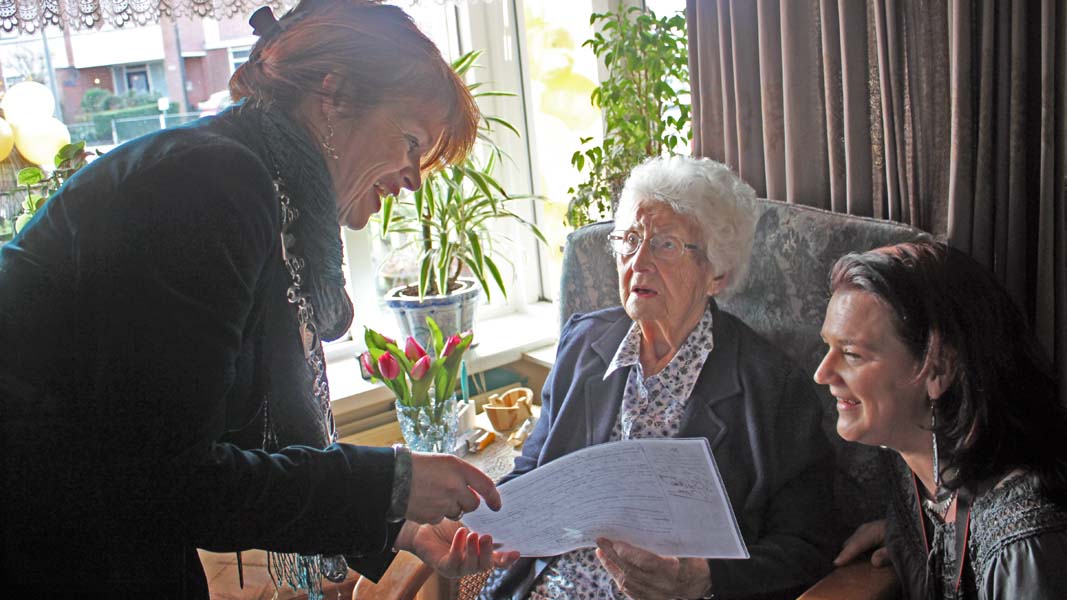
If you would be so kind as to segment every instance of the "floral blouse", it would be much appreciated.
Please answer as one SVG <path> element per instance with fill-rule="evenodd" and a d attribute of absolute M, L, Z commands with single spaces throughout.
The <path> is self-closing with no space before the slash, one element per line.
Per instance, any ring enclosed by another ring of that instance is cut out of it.
<path fill-rule="evenodd" d="M 633 324 L 608 367 L 604 379 L 620 368 L 630 368 L 623 395 L 621 409 L 609 441 L 629 439 L 675 437 L 680 430 L 682 416 L 705 361 L 713 348 L 712 311 L 709 305 L 700 321 L 668 364 L 660 373 L 645 378 L 640 361 L 641 331 L 639 323 Z M 595 549 L 587 548 L 563 554 L 546 569 L 539 583 L 531 590 L 530 599 L 549 600 L 563 598 L 584 599 L 626 599 L 595 554 Z"/>

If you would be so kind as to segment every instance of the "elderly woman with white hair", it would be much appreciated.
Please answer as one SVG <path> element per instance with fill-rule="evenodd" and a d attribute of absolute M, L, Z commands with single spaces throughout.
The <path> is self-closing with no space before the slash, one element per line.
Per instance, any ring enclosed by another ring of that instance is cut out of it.
<path fill-rule="evenodd" d="M 573 316 L 563 328 L 555 365 L 544 386 L 542 416 L 505 482 L 583 447 L 624 439 L 656 437 L 705 437 L 710 443 L 751 557 L 742 561 L 660 556 L 618 541 L 600 540 L 598 549 L 579 550 L 547 559 L 524 558 L 492 579 L 483 595 L 495 598 L 679 598 L 794 597 L 829 569 L 833 456 L 820 426 L 820 408 L 807 376 L 781 352 L 733 316 L 721 310 L 714 299 L 740 284 L 750 255 L 754 230 L 753 190 L 721 164 L 710 160 L 677 156 L 651 159 L 634 169 L 623 189 L 609 241 L 616 258 L 622 306 Z"/>

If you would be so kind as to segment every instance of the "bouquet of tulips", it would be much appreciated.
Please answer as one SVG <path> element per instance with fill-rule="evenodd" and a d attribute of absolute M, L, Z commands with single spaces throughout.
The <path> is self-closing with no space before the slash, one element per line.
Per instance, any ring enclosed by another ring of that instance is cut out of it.
<path fill-rule="evenodd" d="M 396 341 L 369 328 L 365 329 L 365 339 L 368 350 L 360 356 L 363 367 L 376 379 L 381 381 L 395 394 L 398 404 L 398 412 L 403 407 L 422 411 L 432 423 L 439 424 L 444 416 L 446 403 L 454 394 L 463 355 L 473 340 L 473 333 L 466 332 L 445 338 L 432 318 L 427 317 L 427 324 L 430 330 L 429 349 L 425 349 L 414 337 L 408 335 L 402 351 Z"/>

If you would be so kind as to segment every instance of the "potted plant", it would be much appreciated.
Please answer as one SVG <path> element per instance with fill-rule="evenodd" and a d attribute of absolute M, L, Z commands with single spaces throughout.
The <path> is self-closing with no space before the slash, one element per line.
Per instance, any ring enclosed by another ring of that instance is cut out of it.
<path fill-rule="evenodd" d="M 580 142 L 583 147 L 573 154 L 571 162 L 578 170 L 587 172 L 587 180 L 568 191 L 572 196 L 566 218 L 569 225 L 577 227 L 610 215 L 622 186 L 631 169 L 649 157 L 671 152 L 678 144 L 690 140 L 690 107 L 688 97 L 688 54 L 685 19 L 681 13 L 668 17 L 661 17 L 637 7 L 622 5 L 614 12 L 592 14 L 589 22 L 599 28 L 594 37 L 584 42 L 609 69 L 609 76 L 592 92 L 591 101 L 603 110 L 605 136 L 599 145 L 591 144 L 591 138 L 582 138 Z"/>
<path fill-rule="evenodd" d="M 14 222 L 14 233 L 18 233 L 32 218 L 50 196 L 56 192 L 68 178 L 87 164 L 91 155 L 96 154 L 85 151 L 85 141 L 81 141 L 61 146 L 54 159 L 55 168 L 50 174 L 36 166 L 24 167 L 17 172 L 17 185 L 26 187 L 26 198 L 22 203 L 22 210 Z"/>
<path fill-rule="evenodd" d="M 489 136 L 496 126 L 519 136 L 516 127 L 499 117 L 483 115 L 475 151 L 464 161 L 428 175 L 418 191 L 384 199 L 380 219 L 382 238 L 392 235 L 404 236 L 395 251 L 414 250 L 418 267 L 418 281 L 392 289 L 386 295 L 385 302 L 396 314 L 403 336 L 412 335 L 425 345 L 431 332 L 425 325 L 427 317 L 432 317 L 447 336 L 471 329 L 480 290 L 489 298 L 493 287 L 507 297 L 506 286 L 497 263 L 495 245 L 508 239 L 488 228 L 495 219 L 509 219 L 521 224 L 543 242 L 545 238 L 536 226 L 507 208 L 507 201 L 532 197 L 509 194 L 495 178 L 494 172 L 506 154 Z M 474 67 L 481 52 L 475 51 L 462 56 L 451 64 L 462 77 Z M 479 82 L 469 85 L 473 97 L 515 96 L 507 92 L 481 90 Z"/>
<path fill-rule="evenodd" d="M 427 318 L 426 325 L 431 334 L 426 348 L 411 336 L 406 337 L 403 352 L 395 341 L 369 328 L 365 332 L 365 340 L 368 350 L 359 357 L 362 365 L 374 378 L 383 382 L 395 395 L 397 415 L 405 441 L 413 450 L 431 452 L 452 452 L 456 443 L 457 417 L 455 407 L 455 391 L 463 355 L 473 340 L 473 334 L 469 332 L 445 336 L 432 318 Z"/>

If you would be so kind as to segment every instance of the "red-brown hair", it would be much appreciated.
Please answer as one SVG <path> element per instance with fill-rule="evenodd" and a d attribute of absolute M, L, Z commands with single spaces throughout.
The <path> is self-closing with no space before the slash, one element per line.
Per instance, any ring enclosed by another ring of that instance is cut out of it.
<path fill-rule="evenodd" d="M 357 117 L 376 107 L 396 103 L 407 103 L 415 110 L 439 110 L 444 116 L 444 132 L 423 158 L 424 170 L 459 162 L 467 156 L 477 136 L 479 110 L 466 85 L 442 57 L 438 49 L 400 8 L 369 0 L 303 0 L 279 20 L 277 29 L 263 35 L 253 48 L 249 60 L 234 73 L 229 85 L 232 98 L 291 112 L 308 93 L 324 94 L 323 81 L 328 73 L 340 77 L 343 83 L 333 99 L 343 106 L 347 115 Z"/>

